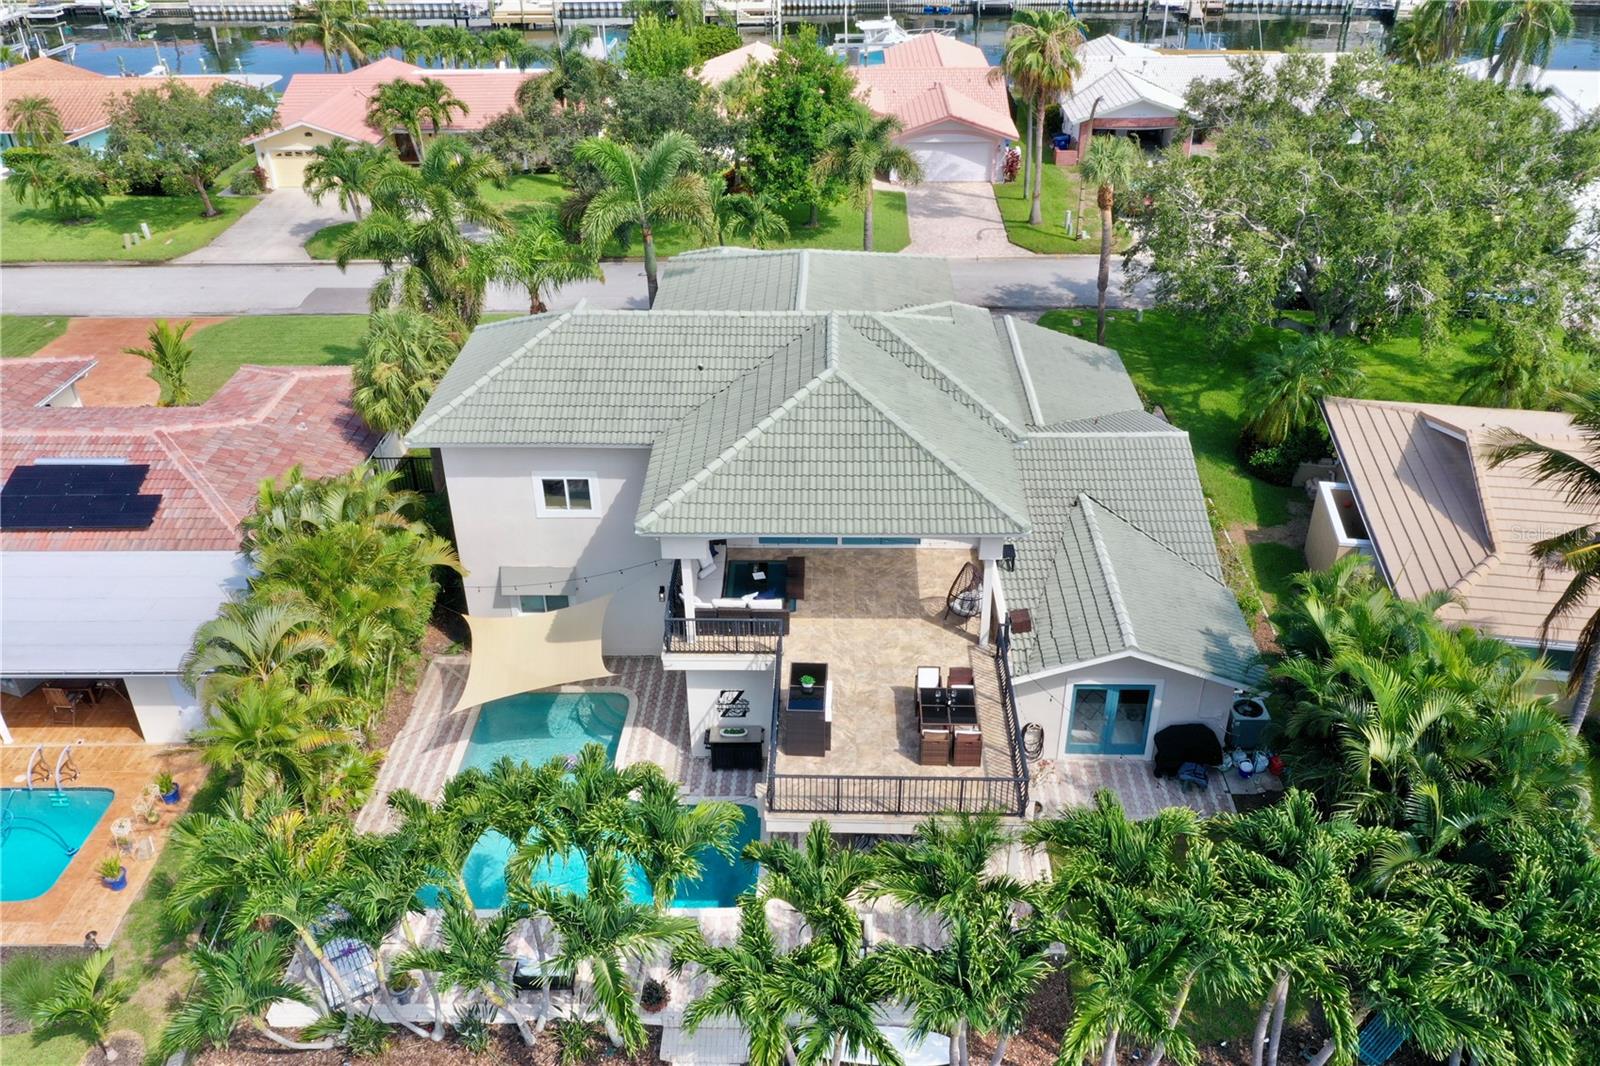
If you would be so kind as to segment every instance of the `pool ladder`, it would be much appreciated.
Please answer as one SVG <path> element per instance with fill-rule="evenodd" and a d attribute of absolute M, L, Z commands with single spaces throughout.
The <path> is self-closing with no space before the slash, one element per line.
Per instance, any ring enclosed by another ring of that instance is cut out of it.
<path fill-rule="evenodd" d="M 71 746 L 65 746 L 60 752 L 54 766 L 54 770 L 49 779 L 53 781 L 55 795 L 64 800 L 62 785 L 63 770 L 71 774 L 69 779 L 76 780 L 80 772 L 72 758 Z M 30 755 L 25 776 L 27 789 L 31 793 L 34 789 L 36 770 L 42 772 L 46 766 L 44 744 L 39 744 Z"/>
<path fill-rule="evenodd" d="M 44 744 L 39 744 L 32 752 L 29 757 L 25 774 L 26 789 L 31 793 L 34 789 L 34 772 L 36 764 L 42 766 L 42 761 L 44 757 Z"/>

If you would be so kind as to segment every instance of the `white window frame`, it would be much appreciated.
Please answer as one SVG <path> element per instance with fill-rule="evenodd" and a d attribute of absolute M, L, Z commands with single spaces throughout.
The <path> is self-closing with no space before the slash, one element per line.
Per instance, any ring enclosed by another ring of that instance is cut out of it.
<path fill-rule="evenodd" d="M 540 518 L 593 519 L 601 517 L 605 508 L 598 492 L 598 479 L 593 473 L 581 472 L 541 472 L 534 474 L 533 484 L 536 513 Z M 558 479 L 567 482 L 584 479 L 588 484 L 590 493 L 590 507 L 585 510 L 574 510 L 570 508 L 554 508 L 546 506 L 542 481 Z"/>
<path fill-rule="evenodd" d="M 518 616 L 532 614 L 549 613 L 572 606 L 572 596 L 568 594 L 559 594 L 545 593 L 543 594 L 520 594 L 516 597 L 515 612 Z M 524 609 L 522 601 L 527 598 L 536 598 L 547 600 L 552 597 L 562 598 L 567 601 L 560 607 L 551 608 L 546 601 L 546 607 L 541 611 L 529 611 Z"/>

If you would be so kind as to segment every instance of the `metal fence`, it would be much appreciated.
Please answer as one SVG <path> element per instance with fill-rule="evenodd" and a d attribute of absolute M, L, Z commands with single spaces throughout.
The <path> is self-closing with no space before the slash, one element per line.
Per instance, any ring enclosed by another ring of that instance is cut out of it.
<path fill-rule="evenodd" d="M 429 455 L 406 455 L 395 457 L 385 457 L 373 456 L 370 461 L 375 469 L 394 472 L 398 475 L 395 483 L 398 488 L 429 495 L 435 491 L 433 458 Z"/>
<path fill-rule="evenodd" d="M 665 619 L 663 645 L 664 651 L 718 654 L 774 654 L 777 650 L 783 627 L 781 619 L 755 618 L 687 618 L 669 616 Z"/>

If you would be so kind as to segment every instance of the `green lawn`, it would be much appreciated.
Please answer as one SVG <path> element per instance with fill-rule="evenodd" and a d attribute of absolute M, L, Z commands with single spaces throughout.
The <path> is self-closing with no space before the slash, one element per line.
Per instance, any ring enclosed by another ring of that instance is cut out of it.
<path fill-rule="evenodd" d="M 255 197 L 224 197 L 213 194 L 212 200 L 221 213 L 213 219 L 201 218 L 202 205 L 198 197 L 149 197 L 109 196 L 97 216 L 82 223 L 64 224 L 44 208 L 23 207 L 13 196 L 0 197 L 0 262 L 66 261 L 164 261 L 202 248 L 257 204 Z M 153 238 L 124 250 L 121 235 L 140 232 L 140 223 L 149 223 Z"/>
<path fill-rule="evenodd" d="M 863 220 L 861 210 L 848 202 L 822 209 L 817 228 L 807 228 L 808 213 L 802 210 L 789 213 L 790 237 L 776 247 L 797 247 L 854 250 L 861 248 Z M 514 176 L 503 189 L 488 184 L 484 188 L 485 199 L 504 205 L 512 219 L 523 217 L 544 205 L 560 203 L 567 191 L 557 176 L 546 174 Z M 875 251 L 898 252 L 910 242 L 905 195 L 897 191 L 875 192 Z M 665 227 L 657 233 L 658 255 L 665 257 L 704 246 L 698 235 L 686 227 Z M 338 242 L 354 223 L 344 222 L 319 230 L 304 244 L 309 255 L 316 259 L 333 260 Z M 605 248 L 604 259 L 642 259 L 642 250 L 637 240 L 627 249 L 614 241 Z"/>
<path fill-rule="evenodd" d="M 201 329 L 193 334 L 194 358 L 190 379 L 196 402 L 202 402 L 226 382 L 241 364 L 297 365 L 344 365 L 353 362 L 359 353 L 358 341 L 367 326 L 365 315 L 282 315 L 278 316 L 249 316 L 236 318 Z"/>
<path fill-rule="evenodd" d="M 0 315 L 0 357 L 8 358 L 31 355 L 64 332 L 68 321 L 66 317 L 42 317 L 11 315 Z"/>
<path fill-rule="evenodd" d="M 1100 220 L 1093 189 L 1087 190 L 1082 197 L 1083 224 L 1090 231 L 1087 237 L 1076 239 L 1066 236 L 1065 212 L 1072 209 L 1076 220 L 1079 216 L 1079 181 L 1077 167 L 1065 168 L 1047 162 L 1043 170 L 1044 180 L 1041 198 L 1042 223 L 1036 227 L 1028 222 L 1030 203 L 1023 195 L 1024 181 L 1020 174 L 1015 182 L 996 184 L 994 190 L 1008 238 L 1015 245 L 1039 254 L 1078 254 L 1099 252 Z"/>
<path fill-rule="evenodd" d="M 1190 432 L 1202 484 L 1225 526 L 1251 529 L 1280 525 L 1289 519 L 1289 502 L 1304 498 L 1300 490 L 1267 484 L 1245 472 L 1234 452 L 1244 420 L 1245 391 L 1258 357 L 1292 335 L 1289 331 L 1263 327 L 1241 342 L 1215 343 L 1206 326 L 1163 311 L 1146 311 L 1141 322 L 1135 311 L 1108 312 L 1107 345 L 1117 350 L 1147 403 L 1160 405 L 1174 424 Z M 1363 348 L 1367 398 L 1454 403 L 1463 388 L 1455 376 L 1471 358 L 1472 350 L 1486 339 L 1486 330 L 1470 322 L 1448 343 L 1427 354 L 1421 353 L 1415 327 Z M 1288 590 L 1290 576 L 1305 567 L 1302 552 L 1282 544 L 1262 543 L 1242 547 L 1257 584 L 1272 598 Z M 1068 309 L 1046 313 L 1040 324 L 1092 340 L 1096 329 L 1094 309 Z"/>

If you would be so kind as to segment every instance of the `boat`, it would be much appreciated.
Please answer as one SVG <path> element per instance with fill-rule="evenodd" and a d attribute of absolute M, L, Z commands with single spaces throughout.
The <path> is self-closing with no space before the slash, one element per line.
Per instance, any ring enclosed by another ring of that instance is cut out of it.
<path fill-rule="evenodd" d="M 857 22 L 858 31 L 837 34 L 827 50 L 854 65 L 871 65 L 883 62 L 884 49 L 912 40 L 916 36 L 934 33 L 949 35 L 950 31 L 945 28 L 921 30 L 914 33 L 905 29 L 891 15 L 876 19 L 862 19 Z"/>
<path fill-rule="evenodd" d="M 42 2 L 33 4 L 26 8 L 24 16 L 29 23 L 42 22 L 58 22 L 66 17 L 66 6 L 61 3 Z"/>

